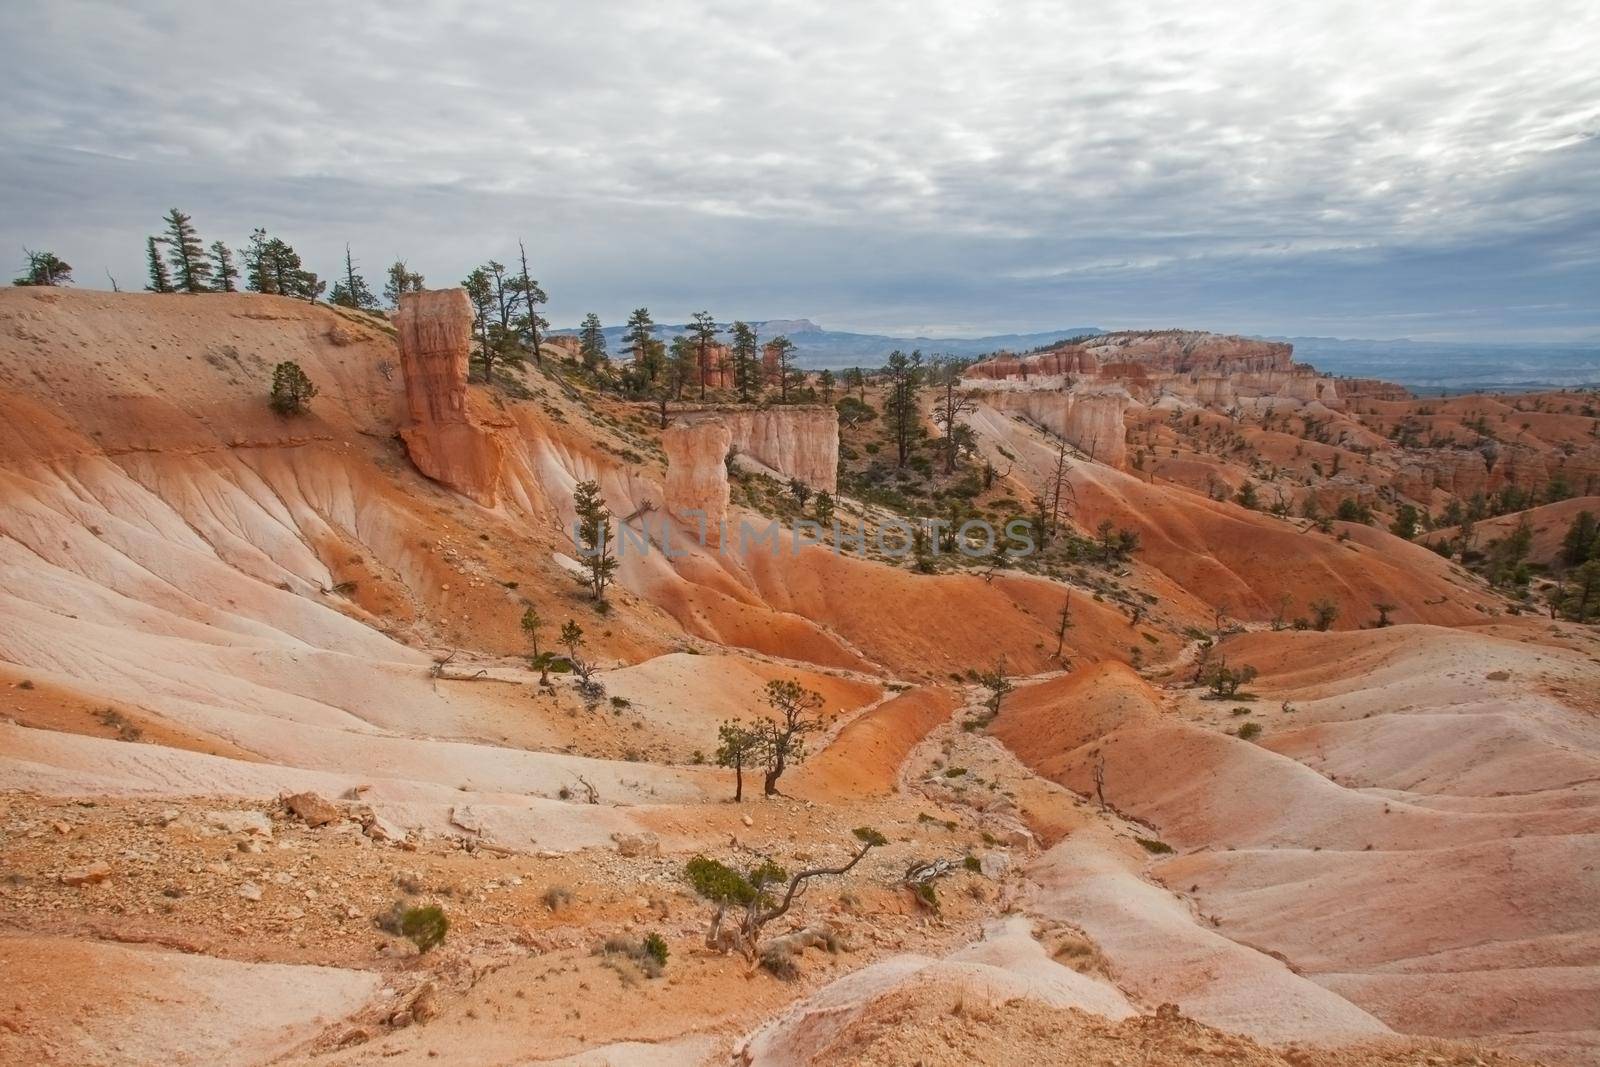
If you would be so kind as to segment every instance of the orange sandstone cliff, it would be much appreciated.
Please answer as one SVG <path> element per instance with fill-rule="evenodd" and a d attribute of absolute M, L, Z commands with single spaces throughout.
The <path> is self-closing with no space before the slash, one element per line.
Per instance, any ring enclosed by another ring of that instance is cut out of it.
<path fill-rule="evenodd" d="M 487 507 L 498 504 L 504 449 L 488 420 L 473 413 L 467 387 L 472 325 L 471 309 L 464 289 L 449 289 L 403 294 L 395 319 L 409 421 L 399 432 L 412 461 L 422 473 Z"/>

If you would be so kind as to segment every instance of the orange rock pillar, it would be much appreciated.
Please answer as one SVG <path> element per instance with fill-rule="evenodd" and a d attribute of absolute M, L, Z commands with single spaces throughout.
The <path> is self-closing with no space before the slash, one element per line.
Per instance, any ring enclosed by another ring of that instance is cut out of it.
<path fill-rule="evenodd" d="M 504 449 L 494 431 L 479 424 L 470 410 L 467 379 L 472 339 L 472 311 L 464 289 L 422 291 L 402 294 L 395 320 L 408 419 L 399 431 L 410 459 L 424 475 L 488 507 L 497 505 Z"/>

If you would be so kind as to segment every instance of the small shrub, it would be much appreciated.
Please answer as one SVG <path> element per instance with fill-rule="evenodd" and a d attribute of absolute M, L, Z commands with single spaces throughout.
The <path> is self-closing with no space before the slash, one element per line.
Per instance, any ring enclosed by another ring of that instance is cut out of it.
<path fill-rule="evenodd" d="M 968 773 L 966 768 L 962 767 L 949 767 L 943 773 L 944 778 L 955 778 L 964 776 Z"/>
<path fill-rule="evenodd" d="M 1259 723 L 1249 722 L 1241 725 L 1237 732 L 1237 736 L 1241 739 L 1249 741 L 1259 737 L 1262 732 L 1262 728 Z"/>
<path fill-rule="evenodd" d="M 400 917 L 400 932 L 414 943 L 422 954 L 428 952 L 443 941 L 448 930 L 449 922 L 442 909 L 437 904 L 407 908 Z"/>
<path fill-rule="evenodd" d="M 785 946 L 771 946 L 761 952 L 760 959 L 760 966 L 779 979 L 785 981 L 792 981 L 799 977 L 800 970 L 792 952 Z"/>
<path fill-rule="evenodd" d="M 97 720 L 102 724 L 115 730 L 119 740 L 131 742 L 140 740 L 142 736 L 142 729 L 119 712 L 111 707 L 99 709 L 95 714 Z"/>
<path fill-rule="evenodd" d="M 564 886 L 556 885 L 546 889 L 541 899 L 549 911 L 555 912 L 571 903 L 573 896 L 572 890 Z"/>
<path fill-rule="evenodd" d="M 1150 854 L 1172 854 L 1175 850 L 1163 841 L 1141 837 L 1135 837 L 1136 842 Z"/>
<path fill-rule="evenodd" d="M 963 858 L 963 867 L 968 871 L 976 873 L 981 873 L 981 862 L 976 856 L 968 855 Z"/>
<path fill-rule="evenodd" d="M 643 940 L 620 935 L 606 937 L 596 951 L 606 958 L 605 962 L 620 974 L 626 986 L 636 980 L 634 969 L 620 963 L 623 959 L 632 962 L 639 972 L 650 978 L 658 978 L 663 973 L 667 952 L 666 942 L 659 935 L 653 933 Z"/>

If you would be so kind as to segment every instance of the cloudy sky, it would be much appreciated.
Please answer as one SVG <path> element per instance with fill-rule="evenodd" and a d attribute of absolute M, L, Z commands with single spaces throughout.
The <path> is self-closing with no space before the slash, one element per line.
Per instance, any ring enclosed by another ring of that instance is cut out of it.
<path fill-rule="evenodd" d="M 86 285 L 143 285 L 143 240 L 173 204 L 193 215 L 205 238 L 240 243 L 257 224 L 291 241 L 324 275 L 335 271 L 347 240 L 370 277 L 399 255 L 439 286 L 526 240 L 558 326 L 595 309 L 609 322 L 644 304 L 665 322 L 705 307 L 722 319 L 808 316 L 834 329 L 969 334 L 1072 326 L 1179 326 L 1294 335 L 1549 340 L 1600 338 L 1600 8 L 1593 0 L 1414 0 L 1374 2 L 864 2 L 306 3 L 212 4 L 5 0 L 0 16 L 0 245 L 20 265 L 22 246 L 58 251 Z"/>

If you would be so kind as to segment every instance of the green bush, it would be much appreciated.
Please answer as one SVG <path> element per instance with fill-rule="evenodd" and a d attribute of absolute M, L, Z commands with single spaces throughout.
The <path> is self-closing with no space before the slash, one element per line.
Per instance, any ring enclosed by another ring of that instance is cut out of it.
<path fill-rule="evenodd" d="M 274 370 L 270 403 L 277 413 L 284 416 L 293 416 L 305 413 L 310 400 L 318 394 L 318 389 L 305 374 L 300 366 L 294 361 L 285 361 L 277 364 Z"/>
<path fill-rule="evenodd" d="M 661 967 L 665 967 L 669 954 L 668 946 L 664 938 L 658 933 L 652 931 L 643 941 L 643 951 Z"/>
<path fill-rule="evenodd" d="M 428 952 L 444 940 L 449 926 L 448 920 L 442 909 L 436 905 L 407 908 L 401 916 L 400 932 L 413 942 L 422 953 Z"/>

